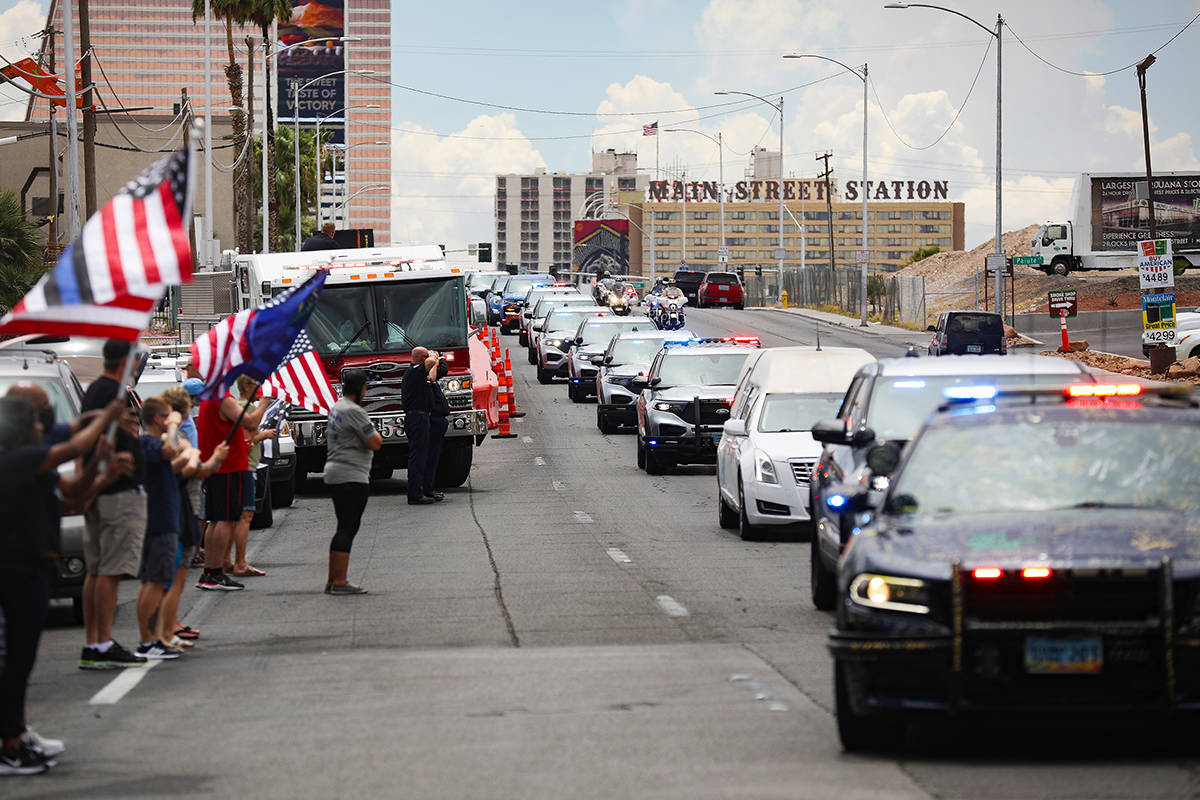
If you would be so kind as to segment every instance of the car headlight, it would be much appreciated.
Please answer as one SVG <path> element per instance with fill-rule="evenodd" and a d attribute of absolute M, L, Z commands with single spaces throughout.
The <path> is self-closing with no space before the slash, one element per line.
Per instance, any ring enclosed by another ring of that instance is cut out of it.
<path fill-rule="evenodd" d="M 778 480 L 776 474 L 774 464 L 769 455 L 760 450 L 755 450 L 755 476 L 757 481 L 767 484 L 778 484 Z"/>
<path fill-rule="evenodd" d="M 546 340 L 547 346 L 564 352 L 568 347 L 567 341 L 564 339 L 558 338 L 560 339 L 550 339 Z"/>
<path fill-rule="evenodd" d="M 280 422 L 278 428 L 278 432 L 280 436 L 287 436 L 291 434 L 290 427 L 290 423 L 285 420 Z"/>
<path fill-rule="evenodd" d="M 927 615 L 930 611 L 930 601 L 928 589 L 925 582 L 918 579 L 867 573 L 861 573 L 852 580 L 849 587 L 849 599 L 857 605 L 877 609 Z"/>
<path fill-rule="evenodd" d="M 471 380 L 468 378 L 455 378 L 444 379 L 443 386 L 444 391 L 455 392 L 471 388 Z"/>
<path fill-rule="evenodd" d="M 658 401 L 653 404 L 653 408 L 658 411 L 677 413 L 682 410 L 682 406 L 677 405 L 670 402 L 662 401 Z"/>
<path fill-rule="evenodd" d="M 71 575 L 77 575 L 83 573 L 85 566 L 83 559 L 73 556 L 64 559 L 63 564 L 66 572 Z"/>

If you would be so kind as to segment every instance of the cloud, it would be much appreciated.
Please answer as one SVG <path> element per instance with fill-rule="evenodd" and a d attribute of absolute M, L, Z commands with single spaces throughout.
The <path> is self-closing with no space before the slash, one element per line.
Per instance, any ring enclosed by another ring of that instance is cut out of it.
<path fill-rule="evenodd" d="M 517 127 L 513 114 L 480 115 L 454 134 L 440 138 L 414 122 L 400 122 L 397 127 L 413 133 L 392 132 L 392 237 L 394 241 L 408 243 L 444 243 L 452 247 L 460 247 L 468 242 L 491 241 L 494 235 L 494 205 L 495 175 L 507 173 L 529 173 L 547 164 L 534 145 Z"/>
<path fill-rule="evenodd" d="M 17 3 L 0 14 L 0 52 L 6 59 L 13 61 L 36 54 L 38 43 L 32 36 L 45 28 L 47 12 L 42 4 L 33 0 L 18 0 Z M 0 87 L 0 119 L 11 120 L 24 119 L 28 94 L 3 83 Z"/>

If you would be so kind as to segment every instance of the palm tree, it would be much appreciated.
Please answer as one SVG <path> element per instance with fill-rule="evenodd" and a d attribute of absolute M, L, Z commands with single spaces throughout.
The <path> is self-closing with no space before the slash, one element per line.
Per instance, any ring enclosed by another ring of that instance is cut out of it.
<path fill-rule="evenodd" d="M 6 312 L 19 301 L 37 281 L 44 271 L 42 252 L 43 246 L 35 228 L 26 218 L 19 203 L 11 191 L 0 192 L 0 313 Z"/>
<path fill-rule="evenodd" d="M 271 250 L 278 252 L 294 250 L 295 208 L 295 172 L 292 166 L 295 156 L 293 145 L 293 127 L 283 125 L 275 136 L 275 145 L 282 160 L 287 163 L 288 167 L 273 173 L 272 194 L 279 201 L 272 210 L 272 215 L 278 226 L 279 244 Z M 302 241 L 316 231 L 315 210 L 319 202 L 318 191 L 318 166 L 315 156 L 315 130 L 300 129 L 301 237 Z M 256 196 L 261 196 L 261 139 L 255 139 L 251 166 Z M 261 226 L 255 223 L 255 235 L 261 238 Z M 326 142 L 331 134 L 322 130 L 322 140 Z M 322 156 L 321 168 L 329 167 L 326 157 Z"/>

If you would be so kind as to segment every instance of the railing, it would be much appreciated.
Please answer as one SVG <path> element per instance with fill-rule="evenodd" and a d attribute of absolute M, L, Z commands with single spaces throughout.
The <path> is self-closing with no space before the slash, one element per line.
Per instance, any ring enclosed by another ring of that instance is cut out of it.
<path fill-rule="evenodd" d="M 858 269 L 809 268 L 803 270 L 785 270 L 781 280 L 776 270 L 763 269 L 761 277 L 747 270 L 744 279 L 748 305 L 769 306 L 777 304 L 783 291 L 787 292 L 789 305 L 817 308 L 833 307 L 850 315 L 860 314 L 861 275 Z M 870 317 L 886 323 L 900 322 L 924 325 L 926 312 L 924 277 L 875 274 L 868 277 L 867 307 Z"/>

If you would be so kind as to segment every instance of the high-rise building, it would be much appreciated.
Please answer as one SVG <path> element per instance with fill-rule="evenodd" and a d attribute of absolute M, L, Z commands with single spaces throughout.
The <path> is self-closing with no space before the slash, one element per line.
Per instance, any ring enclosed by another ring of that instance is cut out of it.
<path fill-rule="evenodd" d="M 298 47 L 282 54 L 272 66 L 271 99 L 279 123 L 291 122 L 291 76 L 321 75 L 332 70 L 373 70 L 372 76 L 348 75 L 323 79 L 301 94 L 301 126 L 312 127 L 318 115 L 348 150 L 337 159 L 338 168 L 347 163 L 348 173 L 333 176 L 342 191 L 340 220 L 352 227 L 374 229 L 377 243 L 391 241 L 389 192 L 369 190 L 354 196 L 361 189 L 390 183 L 390 144 L 390 128 L 390 7 L 386 0 L 293 0 L 295 13 L 290 23 L 278 26 L 283 45 L 321 37 L 355 37 L 359 40 L 338 46 Z M 205 34 L 203 17 L 193 20 L 192 3 L 164 3 L 154 0 L 89 3 L 90 40 L 94 56 L 92 77 L 102 100 L 97 110 L 133 109 L 158 115 L 177 113 L 185 90 L 195 115 L 203 115 L 206 103 L 204 94 Z M 261 130 L 265 87 L 261 30 L 235 25 L 231 31 L 235 60 L 241 67 L 243 104 L 252 93 L 253 130 Z M 215 17 L 212 26 L 213 116 L 227 117 L 232 103 L 224 68 L 230 60 L 224 23 Z M 114 114 L 113 121 L 137 142 L 140 129 L 134 115 Z M 238 157 L 228 142 L 214 141 L 214 161 L 229 165 Z M 57 31 L 63 31 L 63 0 L 51 0 L 48 19 Z M 46 119 L 46 103 L 31 103 L 27 120 Z M 55 36 L 55 63 L 62 74 L 63 38 Z M 233 230 L 213 230 L 226 247 L 234 245 Z M 72 2 L 76 53 L 79 57 L 78 4 Z M 278 170 L 292 169 L 290 164 L 279 163 Z M 329 56 L 338 60 L 331 69 Z"/>
<path fill-rule="evenodd" d="M 570 269 L 574 244 L 573 220 L 585 216 L 592 205 L 606 205 L 605 214 L 619 217 L 629 215 L 619 199 L 621 192 L 643 192 L 649 183 L 649 176 L 637 174 L 637 153 L 619 153 L 611 149 L 593 154 L 592 172 L 583 174 L 549 173 L 541 169 L 532 174 L 510 174 L 496 176 L 495 214 L 496 224 L 496 263 L 515 264 L 527 271 L 535 269 L 565 271 Z"/>

